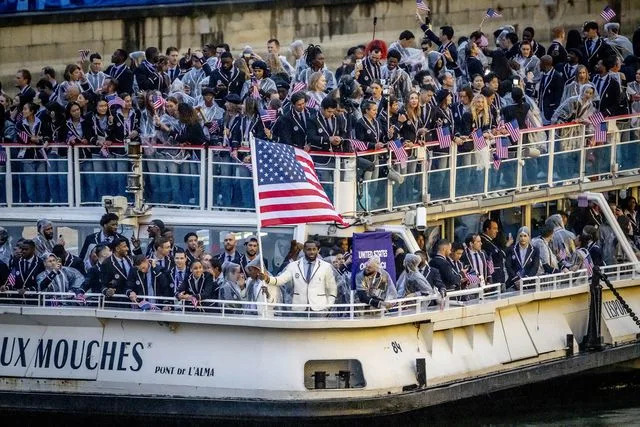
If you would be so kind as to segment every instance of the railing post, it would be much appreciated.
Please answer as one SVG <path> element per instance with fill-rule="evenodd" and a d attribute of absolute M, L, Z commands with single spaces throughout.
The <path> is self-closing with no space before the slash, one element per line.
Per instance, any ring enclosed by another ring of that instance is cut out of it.
<path fill-rule="evenodd" d="M 424 157 L 422 161 L 422 166 L 421 170 L 423 178 L 422 181 L 422 189 L 421 193 L 422 197 L 422 201 L 428 200 L 426 197 L 429 193 L 428 183 L 429 173 L 429 158 L 431 155 L 431 153 L 426 146 L 425 149 L 425 153 Z"/>
<path fill-rule="evenodd" d="M 391 180 L 387 179 L 386 182 L 387 204 L 387 211 L 391 212 L 393 209 L 393 186 Z M 389 169 L 393 168 L 392 155 L 393 157 L 391 150 L 389 150 L 389 152 L 387 162 L 387 168 Z"/>
<path fill-rule="evenodd" d="M 452 142 L 449 152 L 449 161 L 450 181 L 449 179 L 450 185 L 450 200 L 455 202 L 456 194 L 456 186 L 457 164 L 457 144 Z"/>
<path fill-rule="evenodd" d="M 6 147 L 5 150 L 7 159 L 6 162 L 6 172 L 5 187 L 6 195 L 7 207 L 12 207 L 13 201 L 13 178 L 11 168 L 12 164 L 11 151 L 11 147 Z"/>
<path fill-rule="evenodd" d="M 200 153 L 199 183 L 199 206 L 200 210 L 204 210 L 206 205 L 205 193 L 206 177 L 202 174 L 207 168 L 206 152 L 206 148 L 203 147 L 198 149 Z"/>
<path fill-rule="evenodd" d="M 522 158 L 522 144 L 524 140 L 524 134 L 521 133 L 519 142 L 516 149 L 516 191 L 522 191 L 522 176 L 523 172 L 524 162 Z"/>
<path fill-rule="evenodd" d="M 215 201 L 213 199 L 213 163 L 214 151 L 211 147 L 207 151 L 207 209 L 212 210 L 215 205 Z"/>
<path fill-rule="evenodd" d="M 582 143 L 580 149 L 580 160 L 579 179 L 582 184 L 586 176 L 586 125 L 582 124 L 581 126 L 581 139 Z"/>
<path fill-rule="evenodd" d="M 548 152 L 548 178 L 547 183 L 550 188 L 554 185 L 554 177 L 553 179 L 554 171 L 554 161 L 555 149 L 556 129 L 552 128 L 550 131 L 548 141 L 549 139 Z"/>
<path fill-rule="evenodd" d="M 74 165 L 73 170 L 73 174 L 74 178 L 73 179 L 75 184 L 73 188 L 74 188 L 74 203 L 76 207 L 80 207 L 82 201 L 81 198 L 81 179 L 80 170 L 79 147 L 73 147 L 73 163 Z"/>
<path fill-rule="evenodd" d="M 333 198 L 332 202 L 335 207 L 337 203 L 336 194 L 337 196 L 337 190 L 339 186 L 341 171 L 340 173 L 342 163 L 342 159 L 338 156 L 334 156 L 334 166 L 332 175 L 333 179 Z"/>
<path fill-rule="evenodd" d="M 67 175 L 66 173 L 67 188 L 68 206 L 73 208 L 74 204 L 74 199 L 75 194 L 74 189 L 74 173 L 71 172 L 74 170 L 74 150 L 68 150 L 67 153 Z"/>
<path fill-rule="evenodd" d="M 610 148 L 611 152 L 610 159 L 611 159 L 610 164 L 610 170 L 612 177 L 616 176 L 618 171 L 617 152 L 617 146 L 616 132 L 620 138 L 620 143 L 622 138 L 620 130 L 618 127 L 618 123 L 617 120 L 613 122 L 617 130 L 611 134 L 611 141 Z M 609 132 L 609 127 L 612 122 L 607 120 L 607 132 Z"/>

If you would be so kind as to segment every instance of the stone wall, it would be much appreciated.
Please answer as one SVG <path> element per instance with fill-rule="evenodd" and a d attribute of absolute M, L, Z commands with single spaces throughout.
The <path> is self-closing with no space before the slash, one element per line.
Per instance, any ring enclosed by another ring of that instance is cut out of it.
<path fill-rule="evenodd" d="M 153 45 L 163 49 L 174 44 L 184 51 L 189 47 L 196 48 L 208 41 L 222 41 L 230 43 L 235 53 L 248 43 L 260 54 L 265 50 L 265 40 L 275 36 L 284 44 L 296 39 L 320 44 L 324 47 L 330 65 L 338 64 L 348 47 L 371 40 L 374 16 L 379 17 L 376 36 L 392 42 L 404 28 L 416 30 L 415 0 L 328 0 L 323 1 L 307 0 L 290 1 L 255 0 L 241 3 L 225 1 L 202 5 L 156 7 L 151 9 L 107 10 L 91 13 L 73 13 L 56 15 L 0 18 L 0 76 L 4 87 L 9 87 L 13 75 L 18 68 L 26 67 L 37 75 L 43 65 L 51 65 L 60 70 L 68 63 L 75 60 L 79 48 L 86 48 L 100 52 L 108 58 L 113 50 L 122 46 L 131 51 Z M 598 18 L 602 2 L 590 0 L 477 0 L 471 5 L 467 0 L 428 0 L 434 15 L 434 25 L 453 24 L 457 35 L 468 34 L 478 27 L 488 6 L 499 10 L 504 17 L 485 22 L 483 28 L 489 32 L 506 23 L 514 24 L 519 30 L 528 25 L 536 27 L 536 38 L 541 41 L 549 41 L 551 28 L 558 25 L 577 28 L 586 20 Z M 623 32 L 630 35 L 640 22 L 640 0 L 620 0 L 612 2 L 621 11 Z"/>

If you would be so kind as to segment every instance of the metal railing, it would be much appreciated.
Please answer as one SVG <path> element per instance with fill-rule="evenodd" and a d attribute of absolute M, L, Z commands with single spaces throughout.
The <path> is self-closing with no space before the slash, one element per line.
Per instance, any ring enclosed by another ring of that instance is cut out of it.
<path fill-rule="evenodd" d="M 197 314 L 225 318 L 245 318 L 252 319 L 261 318 L 279 320 L 324 320 L 328 318 L 347 321 L 398 318 L 474 305 L 484 304 L 525 294 L 558 291 L 583 286 L 588 287 L 589 281 L 586 270 L 524 278 L 519 289 L 506 292 L 502 291 L 503 284 L 492 284 L 476 288 L 447 292 L 444 298 L 438 294 L 397 299 L 385 301 L 386 307 L 376 308 L 363 303 L 334 304 L 319 310 L 314 310 L 310 304 L 295 304 L 209 299 L 200 301 L 188 299 L 182 300 L 165 296 L 139 296 L 133 301 L 125 295 L 115 295 L 109 298 L 102 294 L 88 293 L 79 295 L 75 293 L 33 292 L 7 291 L 0 293 L 0 305 L 7 307 L 35 307 L 56 309 L 59 313 L 80 308 L 88 308 L 94 310 L 109 310 L 165 313 L 172 316 Z M 623 280 L 637 280 L 640 276 L 640 263 L 626 263 L 601 267 L 602 272 L 606 274 L 613 283 Z"/>
<path fill-rule="evenodd" d="M 490 149 L 461 153 L 455 143 L 445 151 L 437 148 L 437 141 L 406 149 L 410 159 L 401 166 L 387 149 L 353 153 L 311 152 L 319 178 L 338 211 L 347 216 L 363 211 L 376 212 L 390 211 L 430 203 L 453 202 L 470 198 L 486 198 L 543 187 L 556 187 L 571 183 L 599 181 L 604 178 L 631 175 L 640 170 L 640 114 L 608 118 L 607 143 L 594 144 L 594 132 L 590 125 L 572 123 L 522 130 L 519 142 L 508 147 L 508 158 L 502 159 L 498 168 L 492 165 L 496 139 L 487 140 Z M 191 146 L 185 147 L 144 145 L 142 162 L 144 172 L 145 200 L 148 205 L 198 209 L 251 211 L 255 209 L 250 163 L 243 161 L 248 155 L 248 148 L 241 148 L 237 157 L 232 157 L 228 148 Z M 69 148 L 66 156 L 51 155 L 48 160 L 17 158 L 24 144 L 5 145 L 7 153 L 6 171 L 0 178 L 0 205 L 11 206 L 47 205 L 56 206 L 82 206 L 99 204 L 103 195 L 124 195 L 130 168 L 126 154 L 101 155 L 96 147 L 50 145 L 49 148 Z M 373 161 L 374 172 L 364 170 L 357 159 Z M 403 183 L 388 177 L 391 168 L 403 178 Z M 121 145 L 110 145 L 111 152 L 124 152 Z M 96 152 L 82 158 L 81 153 L 88 147 Z"/>

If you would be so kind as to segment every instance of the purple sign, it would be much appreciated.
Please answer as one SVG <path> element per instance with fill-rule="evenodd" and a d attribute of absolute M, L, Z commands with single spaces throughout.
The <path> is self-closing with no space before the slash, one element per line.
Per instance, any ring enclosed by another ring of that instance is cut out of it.
<path fill-rule="evenodd" d="M 352 287 L 355 288 L 355 278 L 358 272 L 364 269 L 364 264 L 372 257 L 377 255 L 380 259 L 382 268 L 387 271 L 394 283 L 395 281 L 395 269 L 394 254 L 391 237 L 392 237 L 392 232 L 368 232 L 364 233 L 354 233 L 352 247 Z"/>

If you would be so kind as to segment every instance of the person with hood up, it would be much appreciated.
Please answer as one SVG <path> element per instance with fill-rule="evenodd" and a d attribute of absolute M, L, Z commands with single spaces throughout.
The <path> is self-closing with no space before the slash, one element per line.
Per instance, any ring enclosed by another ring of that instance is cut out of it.
<path fill-rule="evenodd" d="M 64 240 L 61 239 L 57 241 L 54 237 L 54 230 L 52 222 L 46 219 L 40 219 L 37 223 L 37 229 L 38 235 L 33 239 L 36 245 L 36 256 L 44 260 L 44 255 L 52 252 L 53 248 L 56 244 L 60 244 L 64 245 Z"/>
<path fill-rule="evenodd" d="M 7 266 L 11 264 L 12 250 L 11 239 L 8 232 L 4 227 L 0 227 L 0 261 L 7 265 Z"/>
<path fill-rule="evenodd" d="M 387 301 L 396 299 L 398 294 L 395 286 L 388 273 L 382 268 L 379 256 L 372 256 L 365 264 L 363 269 L 357 273 L 355 281 L 357 297 L 361 303 L 368 304 L 376 308 L 391 308 L 393 304 Z"/>
<path fill-rule="evenodd" d="M 574 242 L 576 237 L 573 233 L 565 229 L 561 214 L 553 214 L 545 221 L 545 225 L 549 226 L 553 228 L 553 234 L 550 246 L 553 252 L 561 265 L 564 260 L 569 259 L 575 250 L 575 246 Z"/>
<path fill-rule="evenodd" d="M 433 295 L 437 296 L 437 301 L 441 300 L 441 293 L 430 284 L 425 276 L 420 270 L 420 266 L 422 262 L 422 256 L 411 254 L 407 254 L 403 260 L 404 270 L 397 282 L 397 292 L 399 298 L 410 298 L 418 296 L 426 296 Z"/>
<path fill-rule="evenodd" d="M 219 289 L 219 299 L 229 301 L 249 301 L 248 289 L 246 281 L 242 271 L 242 265 L 231 262 L 225 262 L 222 267 L 222 272 L 224 279 L 224 283 Z M 247 306 L 239 304 L 225 304 L 229 307 L 236 308 L 243 308 Z"/>
<path fill-rule="evenodd" d="M 524 226 L 519 229 L 517 234 L 518 244 L 510 247 L 507 253 L 506 262 L 506 268 L 508 273 L 507 288 L 511 288 L 520 289 L 522 285 L 522 279 L 529 277 L 533 277 L 537 275 L 540 264 L 540 256 L 537 248 L 533 247 L 530 242 L 530 232 L 528 227 Z"/>

